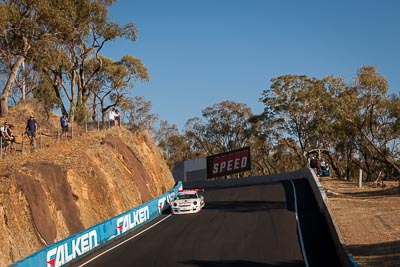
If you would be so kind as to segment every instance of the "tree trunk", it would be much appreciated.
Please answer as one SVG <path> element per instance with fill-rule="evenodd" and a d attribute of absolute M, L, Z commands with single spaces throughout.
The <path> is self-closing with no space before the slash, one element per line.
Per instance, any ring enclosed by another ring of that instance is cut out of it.
<path fill-rule="evenodd" d="M 16 79 L 17 73 L 19 69 L 23 62 L 24 62 L 25 58 L 24 56 L 20 55 L 17 59 L 12 66 L 11 70 L 10 75 L 9 75 L 2 93 L 0 96 L 0 116 L 4 116 L 4 115 L 8 114 L 8 102 L 11 91 Z"/>

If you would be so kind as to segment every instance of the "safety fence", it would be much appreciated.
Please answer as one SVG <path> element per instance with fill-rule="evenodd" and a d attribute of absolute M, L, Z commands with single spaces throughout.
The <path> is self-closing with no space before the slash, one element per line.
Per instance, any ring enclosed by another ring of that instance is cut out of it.
<path fill-rule="evenodd" d="M 76 123 L 70 123 L 68 131 L 63 137 L 63 133 L 61 129 L 55 129 L 44 131 L 40 126 L 38 129 L 35 138 L 29 137 L 26 132 L 21 134 L 21 138 L 19 138 L 13 142 L 11 141 L 6 141 L 2 138 L 0 138 L 0 159 L 11 155 L 29 153 L 52 145 L 53 144 L 60 143 L 64 140 L 69 139 L 73 139 L 76 135 L 86 134 L 92 131 L 98 131 L 110 129 L 110 121 L 105 121 L 105 126 L 106 127 L 102 128 L 100 122 L 90 122 L 84 121 L 82 126 L 78 127 L 73 126 Z M 118 128 L 118 125 L 114 126 L 114 127 Z"/>
<path fill-rule="evenodd" d="M 100 223 L 58 242 L 50 245 L 15 263 L 8 267 L 15 267 L 32 266 L 39 267 L 55 267 L 66 266 L 79 259 L 121 237 L 145 225 L 170 209 L 170 201 L 177 195 L 178 190 L 182 189 L 182 184 L 180 181 L 173 189 L 152 200 L 103 222 Z"/>

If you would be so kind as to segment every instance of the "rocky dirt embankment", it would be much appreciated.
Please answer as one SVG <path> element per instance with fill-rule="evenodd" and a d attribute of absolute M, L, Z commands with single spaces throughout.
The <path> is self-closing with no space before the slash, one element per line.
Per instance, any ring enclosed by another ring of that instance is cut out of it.
<path fill-rule="evenodd" d="M 38 250 L 47 245 L 65 238 L 84 229 L 114 216 L 141 204 L 165 192 L 173 187 L 174 183 L 173 177 L 161 155 L 160 151 L 146 134 L 140 133 L 132 133 L 122 127 L 115 130 L 96 131 L 54 144 L 31 153 L 27 152 L 0 159 L 0 229 L 1 233 L 0 244 L 0 266 L 6 266 Z"/>

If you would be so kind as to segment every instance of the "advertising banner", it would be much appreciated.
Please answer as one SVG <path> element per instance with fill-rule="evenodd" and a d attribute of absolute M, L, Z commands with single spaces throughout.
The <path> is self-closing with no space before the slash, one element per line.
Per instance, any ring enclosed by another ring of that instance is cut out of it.
<path fill-rule="evenodd" d="M 172 190 L 144 204 L 103 222 L 100 223 L 58 242 L 48 246 L 41 250 L 9 266 L 12 267 L 23 267 L 27 266 L 44 267 L 57 267 L 66 266 L 82 257 L 120 237 L 125 235 L 153 220 L 162 214 L 170 208 L 170 201 L 177 195 L 179 190 L 182 189 L 182 184 L 180 181 Z"/>
<path fill-rule="evenodd" d="M 227 175 L 251 170 L 250 147 L 245 147 L 243 148 L 223 153 L 210 156 L 207 157 L 207 177 L 208 179 Z"/>

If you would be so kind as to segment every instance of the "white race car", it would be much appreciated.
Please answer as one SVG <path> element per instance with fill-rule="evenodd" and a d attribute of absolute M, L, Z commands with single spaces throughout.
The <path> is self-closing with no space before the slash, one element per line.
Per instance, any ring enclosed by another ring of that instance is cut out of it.
<path fill-rule="evenodd" d="M 179 190 L 178 193 L 177 197 L 171 202 L 171 209 L 173 214 L 179 214 L 196 213 L 200 212 L 205 205 L 204 199 L 205 198 L 197 193 L 199 191 L 205 191 L 201 189 L 191 189 L 189 190 Z"/>

